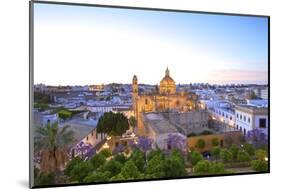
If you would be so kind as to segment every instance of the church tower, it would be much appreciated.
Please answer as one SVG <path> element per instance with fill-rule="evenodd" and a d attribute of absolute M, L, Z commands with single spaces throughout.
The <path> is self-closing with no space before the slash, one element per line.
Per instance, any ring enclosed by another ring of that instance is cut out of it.
<path fill-rule="evenodd" d="M 133 107 L 135 114 L 135 118 L 137 114 L 137 104 L 136 100 L 137 102 L 138 92 L 138 85 L 137 76 L 135 75 L 133 76 L 132 85 L 132 97 Z"/>

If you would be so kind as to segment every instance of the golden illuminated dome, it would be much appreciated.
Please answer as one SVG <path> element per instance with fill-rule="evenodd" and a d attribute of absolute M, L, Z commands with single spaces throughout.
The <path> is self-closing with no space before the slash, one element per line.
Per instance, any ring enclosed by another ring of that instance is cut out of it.
<path fill-rule="evenodd" d="M 159 92 L 162 94 L 172 94 L 176 93 L 176 86 L 174 81 L 170 76 L 169 69 L 167 68 L 165 73 L 165 77 L 160 81 L 160 85 Z"/>

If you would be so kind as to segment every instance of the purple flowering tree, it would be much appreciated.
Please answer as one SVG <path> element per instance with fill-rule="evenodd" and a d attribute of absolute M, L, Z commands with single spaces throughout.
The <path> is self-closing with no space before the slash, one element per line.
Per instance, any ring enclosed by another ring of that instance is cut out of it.
<path fill-rule="evenodd" d="M 128 143 L 129 147 L 133 150 L 137 148 L 137 145 L 134 140 L 130 140 Z"/>
<path fill-rule="evenodd" d="M 177 133 L 172 133 L 174 134 L 169 134 L 168 137 L 167 141 L 168 149 L 168 150 L 173 149 L 177 149 L 183 153 L 186 153 L 186 143 L 187 139 L 184 135 Z"/>
<path fill-rule="evenodd" d="M 246 136 L 245 138 L 247 142 L 252 144 L 255 148 L 259 148 L 262 147 L 267 146 L 268 142 L 268 138 L 266 134 L 259 129 L 254 129 L 250 131 L 249 131 Z"/>
<path fill-rule="evenodd" d="M 138 139 L 137 148 L 138 148 L 145 153 L 151 150 L 152 148 L 152 143 L 153 143 L 152 139 L 145 137 L 141 136 L 143 137 L 139 137 Z"/>
<path fill-rule="evenodd" d="M 75 152 L 75 156 L 79 156 L 83 159 L 87 158 L 91 158 L 89 157 L 92 153 L 93 155 L 95 154 L 91 152 L 93 152 L 93 146 L 91 144 L 85 143 L 82 141 L 78 143 L 74 148 Z M 71 154 L 70 156 L 72 156 L 72 153 L 73 148 L 71 149 L 69 154 Z"/>
<path fill-rule="evenodd" d="M 117 148 L 116 146 L 113 152 L 115 154 L 123 152 L 125 150 L 125 146 L 122 144 L 118 144 Z"/>

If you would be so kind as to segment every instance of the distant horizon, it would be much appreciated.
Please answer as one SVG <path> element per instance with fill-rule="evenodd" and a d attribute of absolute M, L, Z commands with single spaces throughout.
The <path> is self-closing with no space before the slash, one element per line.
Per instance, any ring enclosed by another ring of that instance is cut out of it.
<path fill-rule="evenodd" d="M 34 3 L 34 83 L 45 83 L 49 85 L 81 85 L 117 83 L 131 83 L 133 75 L 137 75 L 139 83 L 145 83 L 153 85 L 158 84 L 164 76 L 165 68 L 169 67 L 171 76 L 177 84 L 182 83 L 207 83 L 220 85 L 225 84 L 268 84 L 268 19 L 263 17 L 235 16 L 198 13 L 124 9 L 120 8 L 74 6 Z"/>
<path fill-rule="evenodd" d="M 101 83 L 83 84 L 65 84 L 63 85 L 59 84 L 53 85 L 55 84 L 36 83 L 35 82 L 34 86 L 37 85 L 54 86 L 56 87 L 61 86 L 63 87 L 68 86 L 84 86 L 101 85 L 119 84 L 124 85 L 130 85 L 133 83 L 125 83 L 112 82 L 108 83 Z M 218 84 L 220 83 L 197 82 L 193 82 L 191 83 L 176 83 L 177 86 L 180 85 L 200 84 L 217 85 L 264 85 L 262 86 L 267 85 L 268 87 L 268 83 L 222 83 Z M 155 84 L 143 83 L 137 83 L 140 85 L 152 85 L 150 86 L 160 85 L 160 83 Z"/>

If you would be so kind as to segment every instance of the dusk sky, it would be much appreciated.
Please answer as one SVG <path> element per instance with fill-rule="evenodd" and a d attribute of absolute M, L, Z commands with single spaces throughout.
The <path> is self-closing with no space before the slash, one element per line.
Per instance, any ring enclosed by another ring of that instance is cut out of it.
<path fill-rule="evenodd" d="M 133 75 L 138 75 L 139 83 L 158 84 L 164 75 L 166 67 L 169 67 L 171 75 L 177 84 L 199 82 L 224 84 L 225 83 L 250 83 L 267 84 L 268 64 L 268 19 L 263 17 L 228 16 L 222 15 L 155 11 L 77 6 L 44 4 L 35 3 L 34 12 L 34 84 L 42 83 L 50 85 L 82 85 L 108 83 L 131 83 Z"/>

